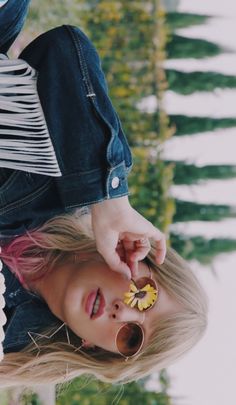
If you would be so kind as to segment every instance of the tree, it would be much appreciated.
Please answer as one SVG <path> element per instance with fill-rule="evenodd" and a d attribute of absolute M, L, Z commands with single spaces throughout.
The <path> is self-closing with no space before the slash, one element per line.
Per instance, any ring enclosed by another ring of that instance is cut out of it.
<path fill-rule="evenodd" d="M 25 30 L 33 34 L 37 35 L 37 33 L 42 32 L 49 29 L 62 24 L 69 23 L 67 24 L 81 25 L 82 23 L 80 16 L 80 13 L 82 5 L 82 1 L 66 0 L 50 0 L 50 3 L 46 0 L 42 0 L 39 2 L 36 0 L 32 0 L 31 5 L 29 11 L 29 15 L 26 22 Z"/>
<path fill-rule="evenodd" d="M 107 384 L 94 380 L 90 382 L 90 384 L 81 389 L 81 381 L 84 378 L 80 378 L 74 380 L 70 386 L 62 394 L 57 396 L 57 405 L 110 405 L 116 403 L 122 405 L 135 405 L 139 404 L 152 405 L 171 405 L 172 402 L 168 394 L 164 392 L 147 391 L 144 384 L 135 382 L 123 385 L 113 385 Z"/>
<path fill-rule="evenodd" d="M 213 179 L 228 179 L 236 177 L 236 166 L 226 165 L 211 165 L 199 167 L 192 164 L 187 164 L 183 161 L 166 161 L 166 164 L 174 164 L 174 174 L 173 181 L 175 185 L 186 184 L 190 185 L 199 183 L 206 180 Z"/>
<path fill-rule="evenodd" d="M 166 15 L 166 22 L 170 30 L 173 31 L 177 29 L 183 28 L 191 26 L 200 24 L 204 24 L 210 17 L 206 15 L 202 15 L 190 13 L 172 12 L 168 12 Z"/>
<path fill-rule="evenodd" d="M 235 251 L 236 247 L 236 240 L 230 239 L 215 239 L 217 238 L 210 239 L 206 239 L 201 236 L 196 236 L 191 238 L 185 235 L 179 234 L 171 233 L 170 238 L 171 246 L 183 257 L 187 260 L 197 259 L 200 263 L 208 265 L 212 263 L 213 259 L 219 254 L 231 252 Z"/>
<path fill-rule="evenodd" d="M 149 155 L 149 151 L 144 148 L 134 148 L 134 164 L 133 169 L 130 175 L 130 190 L 131 194 L 130 198 L 133 206 L 143 215 L 151 221 L 156 226 L 166 231 L 167 231 L 171 222 L 175 211 L 174 200 L 169 195 L 169 188 L 173 178 L 173 165 L 167 165 L 159 159 L 156 159 Z"/>
<path fill-rule="evenodd" d="M 83 19 L 86 31 L 96 46 L 102 59 L 102 65 L 106 75 L 110 92 L 110 96 L 119 114 L 125 132 L 132 147 L 135 163 L 129 179 L 132 205 L 161 228 L 166 229 L 173 212 L 172 201 L 167 196 L 167 192 L 172 176 L 172 164 L 168 168 L 156 159 L 151 159 L 151 147 L 162 142 L 173 134 L 173 130 L 169 126 L 168 118 L 161 104 L 161 99 L 166 88 L 166 82 L 164 72 L 161 63 L 165 55 L 164 50 L 166 33 L 161 24 L 164 19 L 164 15 L 159 9 L 159 0 L 153 0 L 148 3 L 148 7 L 144 7 L 144 2 L 128 2 L 124 0 L 119 1 L 91 0 L 86 2 L 87 9 L 83 13 Z M 158 99 L 160 108 L 152 114 L 142 113 L 137 106 L 139 101 L 146 95 L 154 94 Z"/>
<path fill-rule="evenodd" d="M 223 52 L 222 48 L 216 44 L 205 40 L 199 39 L 195 39 L 189 38 L 174 34 L 171 36 L 170 41 L 167 45 L 166 52 L 167 50 L 167 56 L 169 59 L 190 58 L 202 58 L 216 56 Z"/>
<path fill-rule="evenodd" d="M 166 204 L 165 200 L 173 166 L 166 167 L 151 158 L 153 145 L 158 146 L 173 134 L 173 130 L 169 125 L 169 121 L 161 102 L 167 84 L 162 63 L 165 57 L 165 47 L 167 32 L 165 25 L 165 16 L 159 5 L 159 0 L 128 2 L 124 0 L 80 0 L 76 2 L 72 0 L 53 0 L 49 3 L 44 0 L 40 2 L 33 0 L 30 17 L 25 31 L 32 36 L 44 30 L 65 22 L 65 17 L 68 23 L 81 26 L 97 48 L 102 61 L 102 65 L 108 84 L 110 97 L 118 113 L 129 142 L 131 146 L 136 164 L 129 181 L 131 193 L 131 199 L 137 209 L 141 204 L 142 211 L 147 214 L 151 214 L 160 227 L 167 228 L 167 222 L 171 220 L 171 213 L 173 209 L 171 200 Z M 152 114 L 142 113 L 137 107 L 139 100 L 153 93 L 157 97 L 160 108 Z M 144 154 L 149 166 L 142 165 L 139 157 Z M 155 206 L 161 214 L 158 221 L 154 211 Z M 149 171 L 153 172 L 153 183 L 149 183 Z M 149 185 L 144 190 L 140 188 L 145 182 Z M 138 196 L 146 194 L 140 204 Z M 157 196 L 157 190 L 164 193 Z"/>
<path fill-rule="evenodd" d="M 197 91 L 213 91 L 217 88 L 236 88 L 236 77 L 231 75 L 226 75 L 219 73 L 209 71 L 207 72 L 202 72 L 196 71 L 188 73 L 176 70 L 170 69 L 165 70 L 169 88 L 174 91 L 178 93 L 188 95 L 193 93 Z"/>
<path fill-rule="evenodd" d="M 175 202 L 175 213 L 173 218 L 173 222 L 181 222 L 198 220 L 205 221 L 219 221 L 225 218 L 236 218 L 236 207 L 233 207 L 225 205 L 207 204 L 202 204 L 193 202 L 178 200 L 178 198 Z"/>
<path fill-rule="evenodd" d="M 169 120 L 170 126 L 175 127 L 175 136 L 188 135 L 204 132 L 210 132 L 222 128 L 228 128 L 236 126 L 236 118 L 218 118 L 204 117 L 177 115 L 170 115 Z"/>

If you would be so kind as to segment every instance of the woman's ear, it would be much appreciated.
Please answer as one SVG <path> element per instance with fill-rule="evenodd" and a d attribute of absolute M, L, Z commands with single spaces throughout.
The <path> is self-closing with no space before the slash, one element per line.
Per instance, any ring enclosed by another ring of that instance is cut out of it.
<path fill-rule="evenodd" d="M 83 339 L 82 343 L 82 347 L 85 348 L 95 348 L 95 345 L 84 339 Z"/>

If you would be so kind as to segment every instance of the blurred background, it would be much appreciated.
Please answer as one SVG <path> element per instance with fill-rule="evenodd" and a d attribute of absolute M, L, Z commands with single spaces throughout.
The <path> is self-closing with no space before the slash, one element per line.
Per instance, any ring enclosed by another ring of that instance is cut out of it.
<path fill-rule="evenodd" d="M 109 405 L 113 404 L 126 405 L 218 405 L 233 403 L 236 371 L 236 328 L 235 324 L 236 314 L 236 118 L 236 4 L 234 0 L 200 0 L 196 1 L 182 0 L 120 1 L 90 0 L 33 0 L 29 18 L 23 32 L 15 43 L 11 51 L 11 57 L 17 57 L 23 47 L 44 30 L 66 23 L 79 25 L 94 42 L 100 54 L 110 90 L 110 96 L 119 114 L 134 155 L 134 167 L 129 179 L 131 202 L 135 208 L 166 233 L 170 244 L 189 261 L 207 290 L 210 300 L 210 322 L 206 335 L 191 353 L 170 368 L 139 382 L 121 386 L 111 386 L 86 378 L 77 379 L 67 386 L 47 387 L 1 392 L 0 405 Z"/>

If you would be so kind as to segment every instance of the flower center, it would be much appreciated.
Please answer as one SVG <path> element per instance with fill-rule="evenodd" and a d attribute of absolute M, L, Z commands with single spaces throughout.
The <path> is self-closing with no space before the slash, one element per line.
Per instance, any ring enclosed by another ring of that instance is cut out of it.
<path fill-rule="evenodd" d="M 135 298 L 140 298 L 141 299 L 145 297 L 146 295 L 146 291 L 137 291 L 139 292 L 135 293 Z"/>

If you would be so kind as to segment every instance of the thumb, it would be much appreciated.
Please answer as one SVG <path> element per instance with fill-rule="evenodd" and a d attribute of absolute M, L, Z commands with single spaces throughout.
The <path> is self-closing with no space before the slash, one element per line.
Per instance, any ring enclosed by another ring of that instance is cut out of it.
<path fill-rule="evenodd" d="M 102 255 L 108 266 L 113 270 L 118 272 L 122 274 L 127 278 L 131 279 L 131 271 L 129 267 L 121 258 L 116 250 L 118 243 L 118 237 L 117 233 L 107 232 L 105 237 L 103 236 L 102 240 L 99 238 L 96 239 L 96 243 L 98 252 Z"/>
<path fill-rule="evenodd" d="M 131 279 L 131 270 L 127 264 L 123 261 L 121 259 L 116 250 L 115 250 L 111 252 L 111 254 L 104 253 L 103 256 L 104 259 L 108 265 L 112 270 L 117 272 L 125 276 L 125 278 Z"/>

